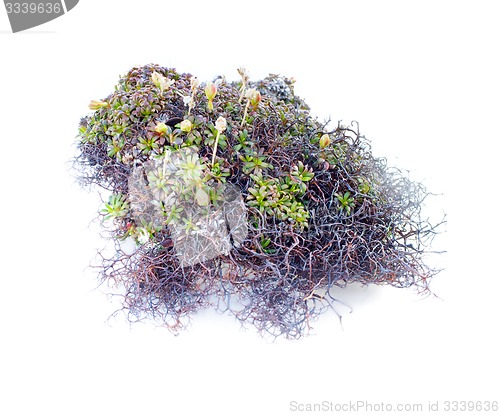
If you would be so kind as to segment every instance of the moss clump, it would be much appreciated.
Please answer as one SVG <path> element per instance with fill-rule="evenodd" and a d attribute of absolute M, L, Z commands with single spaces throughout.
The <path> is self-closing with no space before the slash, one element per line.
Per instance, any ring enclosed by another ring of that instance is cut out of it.
<path fill-rule="evenodd" d="M 253 324 L 261 331 L 289 337 L 300 337 L 309 325 L 309 321 L 331 305 L 330 288 L 356 282 L 364 284 L 388 284 L 400 287 L 416 286 L 423 292 L 428 291 L 428 280 L 438 272 L 425 265 L 423 257 L 436 228 L 420 217 L 422 202 L 428 194 L 422 185 L 411 181 L 395 169 L 388 168 L 384 160 L 373 157 L 368 142 L 354 126 L 338 126 L 330 131 L 312 115 L 306 103 L 294 94 L 292 81 L 275 74 L 253 83 L 240 68 L 241 82 L 226 82 L 223 77 L 203 84 L 190 75 L 156 65 L 147 65 L 132 69 L 120 79 L 112 94 L 89 105 L 94 112 L 80 121 L 77 163 L 81 182 L 111 191 L 111 196 L 102 211 L 102 219 L 113 223 L 111 236 L 116 242 L 116 254 L 102 261 L 101 278 L 124 286 L 123 307 L 131 321 L 154 317 L 174 331 L 184 326 L 192 313 L 201 308 L 212 306 L 233 313 L 239 320 Z M 127 253 L 122 249 L 123 240 L 134 240 L 136 250 Z"/>

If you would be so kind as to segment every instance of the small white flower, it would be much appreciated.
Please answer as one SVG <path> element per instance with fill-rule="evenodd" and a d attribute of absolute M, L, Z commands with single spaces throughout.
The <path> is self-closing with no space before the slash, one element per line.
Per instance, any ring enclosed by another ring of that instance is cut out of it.
<path fill-rule="evenodd" d="M 161 78 L 165 78 L 162 75 L 155 71 L 154 70 L 151 77 L 154 84 L 159 87 L 160 81 Z"/>
<path fill-rule="evenodd" d="M 251 100 L 257 93 L 259 91 L 255 90 L 257 89 L 251 88 L 247 90 L 246 91 L 245 95 L 247 99 Z"/>
<path fill-rule="evenodd" d="M 155 71 L 154 71 L 152 75 L 152 80 L 155 85 L 163 92 L 169 89 L 175 82 L 176 81 L 167 78 Z"/>
<path fill-rule="evenodd" d="M 194 76 L 190 78 L 191 89 L 194 91 L 195 90 L 199 87 L 200 83 L 200 82 L 197 77 L 194 77 Z"/>
<path fill-rule="evenodd" d="M 185 106 L 190 106 L 191 102 L 192 104 L 193 98 L 190 96 L 183 96 L 183 102 Z"/>
<path fill-rule="evenodd" d="M 163 84 L 164 86 L 164 90 L 168 90 L 173 84 L 174 86 L 175 81 L 171 79 L 167 79 L 165 83 Z"/>
<path fill-rule="evenodd" d="M 224 132 L 226 130 L 227 124 L 226 119 L 223 117 L 219 117 L 216 122 L 215 125 L 216 130 L 220 133 Z"/>
<path fill-rule="evenodd" d="M 149 231 L 145 228 L 143 227 L 139 227 L 141 228 L 137 228 L 137 230 L 138 234 L 137 239 L 139 243 L 144 244 L 148 242 L 150 238 L 150 236 Z"/>

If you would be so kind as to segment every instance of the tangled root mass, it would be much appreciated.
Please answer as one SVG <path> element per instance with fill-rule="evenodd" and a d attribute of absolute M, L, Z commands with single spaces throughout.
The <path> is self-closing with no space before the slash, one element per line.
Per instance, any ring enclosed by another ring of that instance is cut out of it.
<path fill-rule="evenodd" d="M 85 185 L 97 186 L 123 198 L 123 204 L 131 198 L 130 177 L 134 169 L 171 151 L 194 145 L 199 152 L 204 186 L 230 185 L 239 190 L 246 209 L 247 232 L 244 239 L 232 244 L 229 252 L 186 266 L 176 250 L 171 227 L 140 224 L 130 208 L 112 217 L 113 227 L 110 236 L 115 242 L 115 253 L 100 260 L 99 270 L 102 280 L 123 288 L 123 308 L 132 322 L 151 317 L 175 331 L 182 329 L 197 310 L 210 307 L 231 313 L 242 322 L 254 325 L 260 332 L 296 338 L 306 333 L 313 319 L 333 304 L 331 289 L 354 283 L 415 287 L 422 293 L 428 292 L 429 281 L 439 271 L 426 265 L 423 260 L 438 226 L 422 218 L 422 206 L 429 193 L 421 184 L 412 181 L 398 169 L 388 167 L 385 160 L 373 156 L 367 139 L 359 133 L 357 124 L 339 125 L 331 131 L 311 116 L 308 106 L 293 93 L 293 82 L 276 74 L 252 83 L 218 81 L 212 110 L 208 108 L 203 86 L 195 89 L 192 76 L 154 64 L 129 70 L 119 81 L 113 93 L 101 101 L 103 106 L 81 120 L 76 164 L 80 181 Z M 223 142 L 217 149 L 217 169 L 210 163 L 214 149 L 215 121 L 219 116 L 228 120 Z M 246 105 L 245 88 L 259 91 L 261 99 L 257 106 Z M 152 80 L 155 73 L 174 83 L 165 91 Z M 121 246 L 126 238 L 136 241 L 135 251 L 127 252 Z M 180 120 L 192 120 L 193 130 L 186 132 L 179 128 Z M 169 128 L 166 133 L 154 130 L 162 121 Z M 195 105 L 190 108 L 185 97 L 191 97 Z M 139 236 L 147 228 L 147 242 Z"/>

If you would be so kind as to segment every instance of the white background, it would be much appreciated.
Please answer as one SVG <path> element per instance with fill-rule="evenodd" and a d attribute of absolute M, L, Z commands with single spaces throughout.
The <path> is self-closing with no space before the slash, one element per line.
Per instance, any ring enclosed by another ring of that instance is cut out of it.
<path fill-rule="evenodd" d="M 65 16 L 23 33 L 11 34 L 6 14 L 0 6 L 1 241 L 0 330 L 0 414 L 290 414 L 291 401 L 302 403 L 366 401 L 373 403 L 423 403 L 450 400 L 500 400 L 499 362 L 498 179 L 500 65 L 497 58 L 500 29 L 495 1 L 246 1 L 164 1 L 84 0 Z M 252 328 L 245 330 L 230 317 L 209 311 L 196 315 L 188 329 L 176 337 L 164 329 L 145 324 L 130 326 L 122 319 L 105 321 L 116 308 L 96 287 L 96 276 L 85 269 L 102 243 L 98 227 L 89 225 L 99 207 L 99 197 L 76 186 L 70 168 L 79 118 L 88 113 L 88 101 L 108 96 L 119 76 L 133 66 L 156 62 L 208 80 L 220 74 L 236 80 L 236 68 L 244 65 L 256 80 L 270 72 L 296 77 L 296 92 L 304 97 L 318 117 L 360 121 L 361 130 L 372 142 L 375 154 L 404 169 L 440 196 L 429 200 L 428 211 L 438 219 L 445 211 L 448 221 L 446 232 L 436 240 L 435 248 L 449 251 L 434 262 L 445 269 L 430 286 L 438 298 L 420 298 L 414 291 L 383 287 L 339 289 L 338 296 L 353 308 L 352 314 L 344 312 L 342 328 L 334 313 L 321 316 L 310 336 L 298 341 L 263 341 Z"/>

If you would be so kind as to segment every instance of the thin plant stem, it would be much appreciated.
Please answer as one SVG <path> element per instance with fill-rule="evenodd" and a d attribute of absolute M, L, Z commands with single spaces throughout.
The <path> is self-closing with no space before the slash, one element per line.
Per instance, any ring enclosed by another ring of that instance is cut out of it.
<path fill-rule="evenodd" d="M 241 128 L 243 127 L 246 121 L 247 113 L 248 113 L 248 109 L 250 104 L 250 100 L 248 100 L 246 105 L 245 108 L 244 114 L 242 120 L 240 127 Z"/>
<path fill-rule="evenodd" d="M 217 134 L 214 145 L 212 160 L 212 167 L 214 166 L 215 162 L 216 155 L 218 144 L 219 139 L 220 135 L 220 131 L 217 130 Z"/>

